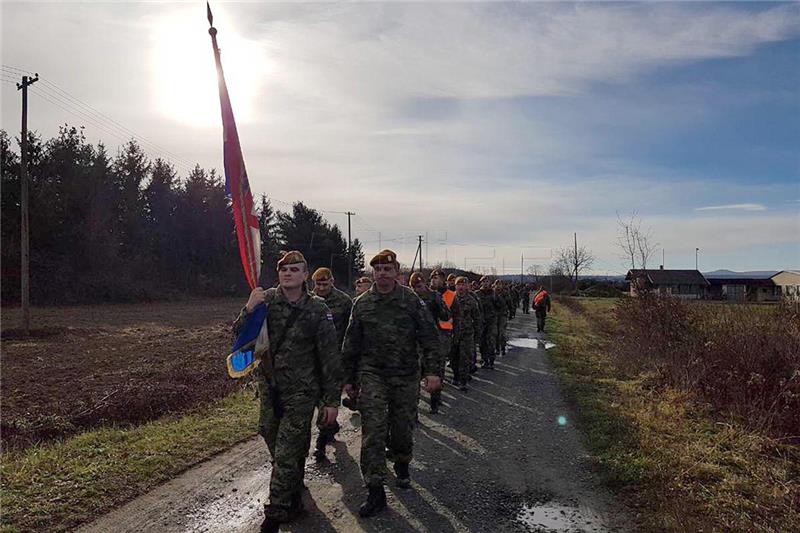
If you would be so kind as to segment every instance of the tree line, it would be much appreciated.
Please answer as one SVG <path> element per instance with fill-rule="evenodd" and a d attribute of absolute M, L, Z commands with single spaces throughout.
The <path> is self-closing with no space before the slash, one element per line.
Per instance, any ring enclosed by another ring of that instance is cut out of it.
<path fill-rule="evenodd" d="M 171 163 L 159 158 L 150 160 L 140 145 L 132 139 L 111 156 L 103 143 L 89 144 L 80 129 L 64 124 L 56 137 L 46 140 L 31 132 L 28 141 L 29 216 L 31 299 L 34 304 L 58 304 L 107 301 L 136 301 L 195 296 L 239 295 L 248 291 L 241 266 L 230 204 L 223 177 L 198 165 L 182 180 Z M 364 270 L 364 254 L 357 238 L 349 249 L 339 227 L 326 221 L 321 213 L 297 201 L 289 212 L 277 212 L 266 195 L 257 199 L 262 237 L 262 287 L 276 283 L 274 265 L 281 250 L 298 249 L 306 255 L 310 267 L 330 266 L 339 284 L 347 282 L 350 258 L 355 278 Z M 20 157 L 6 131 L 0 129 L 0 207 L 2 242 L 2 302 L 11 304 L 20 300 Z"/>

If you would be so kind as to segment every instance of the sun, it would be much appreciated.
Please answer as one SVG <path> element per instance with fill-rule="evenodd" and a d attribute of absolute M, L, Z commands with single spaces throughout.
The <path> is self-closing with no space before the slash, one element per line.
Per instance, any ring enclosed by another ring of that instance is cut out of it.
<path fill-rule="evenodd" d="M 158 18 L 152 35 L 151 62 L 154 79 L 154 96 L 157 108 L 160 113 L 172 119 L 194 127 L 212 127 L 220 124 L 220 112 L 217 79 L 205 10 L 183 10 Z M 233 24 L 223 15 L 215 10 L 215 25 L 219 28 L 218 40 L 226 79 L 237 123 L 245 123 L 254 118 L 254 106 L 260 83 L 269 72 L 269 62 L 258 43 L 244 39 L 238 35 Z"/>

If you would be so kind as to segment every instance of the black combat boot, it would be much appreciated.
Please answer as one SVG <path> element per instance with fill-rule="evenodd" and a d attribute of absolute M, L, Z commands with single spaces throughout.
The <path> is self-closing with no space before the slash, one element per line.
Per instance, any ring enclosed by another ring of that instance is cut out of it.
<path fill-rule="evenodd" d="M 440 397 L 438 393 L 431 394 L 430 403 L 430 414 L 438 414 L 439 410 L 439 405 L 441 401 Z"/>
<path fill-rule="evenodd" d="M 260 527 L 260 533 L 278 533 L 279 531 L 280 522 L 279 522 L 272 518 L 268 517 L 263 520 L 263 521 Z"/>
<path fill-rule="evenodd" d="M 369 485 L 368 488 L 369 491 L 367 499 L 359 508 L 359 515 L 364 518 L 373 516 L 382 510 L 386 507 L 386 498 L 383 484 L 379 485 Z"/>
<path fill-rule="evenodd" d="M 293 493 L 292 497 L 289 512 L 291 518 L 293 519 L 303 512 L 305 510 L 302 501 L 301 491 Z"/>
<path fill-rule="evenodd" d="M 398 487 L 403 488 L 409 488 L 411 485 L 409 470 L 409 464 L 404 462 L 394 462 L 394 469 L 396 476 L 396 483 Z"/>
<path fill-rule="evenodd" d="M 465 392 L 467 392 L 468 388 L 467 384 L 467 380 L 465 379 L 466 380 L 462 380 L 459 386 L 460 391 Z"/>
<path fill-rule="evenodd" d="M 318 462 L 324 461 L 326 458 L 325 448 L 326 450 L 326 444 L 328 440 L 327 436 L 322 432 L 320 432 L 317 437 L 315 445 L 315 450 L 313 454 L 314 459 Z"/>

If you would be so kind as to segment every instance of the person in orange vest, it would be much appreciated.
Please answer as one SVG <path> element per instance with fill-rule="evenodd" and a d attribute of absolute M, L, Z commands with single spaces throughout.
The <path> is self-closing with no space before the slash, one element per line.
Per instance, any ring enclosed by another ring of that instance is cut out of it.
<path fill-rule="evenodd" d="M 533 305 L 536 317 L 537 317 L 537 332 L 543 332 L 545 327 L 545 321 L 547 313 L 551 310 L 551 300 L 549 294 L 545 289 L 543 285 L 540 285 L 536 293 L 533 298 Z"/>
<path fill-rule="evenodd" d="M 429 288 L 425 283 L 423 276 L 419 272 L 414 272 L 409 279 L 410 286 L 425 304 L 438 331 L 442 350 L 445 348 L 442 331 L 439 327 L 440 321 L 447 321 L 451 318 L 449 307 L 445 304 L 441 295 L 436 291 Z M 431 414 L 437 414 L 441 401 L 441 392 L 437 391 L 430 395 L 430 406 Z M 444 360 L 446 356 L 446 352 L 441 352 L 439 364 L 441 372 L 439 376 L 443 381 L 444 371 Z M 426 375 L 426 369 L 422 368 L 422 375 Z"/>
<path fill-rule="evenodd" d="M 450 313 L 450 320 L 439 321 L 438 325 L 443 345 L 443 352 L 453 371 L 453 384 L 458 386 L 460 379 L 458 375 L 457 356 L 453 349 L 453 340 L 457 332 L 460 313 L 460 307 L 456 299 L 455 282 L 455 276 L 451 273 L 446 280 L 444 274 L 441 270 L 437 269 L 431 273 L 431 288 L 440 294 Z M 453 289 L 450 289 L 450 284 L 451 276 Z"/>

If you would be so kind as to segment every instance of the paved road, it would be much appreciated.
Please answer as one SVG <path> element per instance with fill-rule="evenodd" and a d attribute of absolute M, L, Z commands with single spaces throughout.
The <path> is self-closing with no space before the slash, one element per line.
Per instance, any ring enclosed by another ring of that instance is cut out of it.
<path fill-rule="evenodd" d="M 346 531 L 388 532 L 419 531 L 441 532 L 618 531 L 626 519 L 594 476 L 551 367 L 543 341 L 536 339 L 534 315 L 518 315 L 509 325 L 509 337 L 516 346 L 497 361 L 495 370 L 479 370 L 467 394 L 447 385 L 444 394 L 444 406 L 439 415 L 429 415 L 426 397 L 422 399 L 412 470 L 413 489 L 403 490 L 388 485 L 389 510 L 370 520 L 359 519 L 356 512 L 364 496 L 358 468 L 360 438 L 359 417 L 344 408 L 339 417 L 343 428 L 335 448 L 328 448 L 329 462 L 319 465 L 308 459 L 304 502 L 308 512 L 295 523 L 282 529 L 299 533 Z M 83 531 L 108 533 L 141 531 L 256 532 L 261 519 L 269 475 L 266 446 L 256 437 L 200 465 L 86 527 Z"/>

